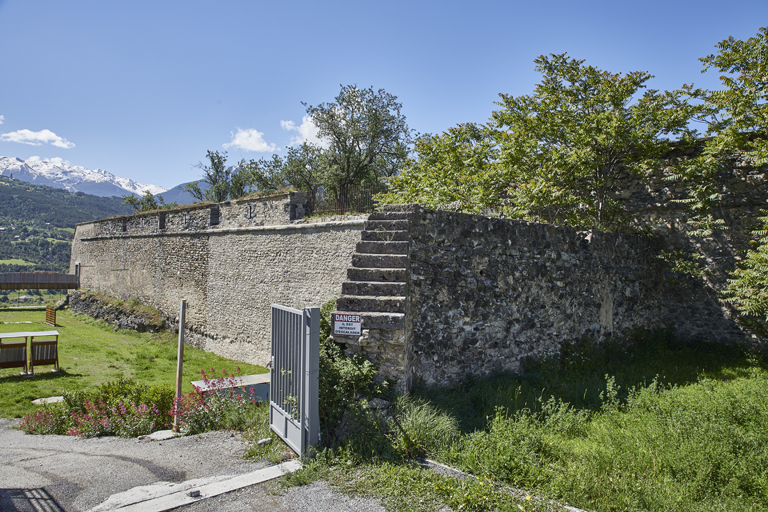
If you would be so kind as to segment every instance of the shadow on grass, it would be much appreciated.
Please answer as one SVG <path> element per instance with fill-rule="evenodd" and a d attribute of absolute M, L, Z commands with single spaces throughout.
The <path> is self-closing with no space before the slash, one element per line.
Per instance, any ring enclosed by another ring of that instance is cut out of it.
<path fill-rule="evenodd" d="M 21 374 L 0 377 L 0 385 L 5 383 L 26 382 L 36 382 L 54 380 L 66 377 L 84 377 L 84 375 L 79 373 L 68 373 L 65 369 L 61 369 L 57 372 L 45 371 L 38 371 L 32 376 L 21 375 Z"/>
<path fill-rule="evenodd" d="M 618 388 L 618 398 L 624 401 L 631 389 L 647 386 L 655 379 L 664 386 L 682 386 L 696 382 L 703 377 L 725 380 L 737 378 L 755 364 L 756 360 L 765 361 L 760 354 L 751 354 L 742 347 L 719 344 L 680 340 L 667 331 L 639 331 L 622 338 L 611 339 L 599 344 L 589 340 L 578 340 L 564 345 L 559 355 L 541 360 L 524 361 L 522 374 L 500 373 L 483 378 L 471 377 L 450 389 L 425 386 L 422 382 L 415 385 L 414 394 L 430 401 L 435 407 L 457 419 L 463 433 L 485 428 L 499 406 L 513 413 L 521 409 L 540 410 L 541 402 L 551 397 L 569 403 L 577 409 L 598 411 L 603 404 L 602 395 L 606 390 L 607 376 L 613 377 Z"/>

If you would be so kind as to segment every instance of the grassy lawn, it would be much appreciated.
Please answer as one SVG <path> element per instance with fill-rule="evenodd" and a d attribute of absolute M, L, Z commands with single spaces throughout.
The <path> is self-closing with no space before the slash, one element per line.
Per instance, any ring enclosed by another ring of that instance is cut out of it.
<path fill-rule="evenodd" d="M 764 353 L 739 347 L 681 341 L 663 333 L 644 333 L 603 343 L 577 342 L 565 347 L 562 356 L 527 363 L 527 373 L 468 380 L 451 389 L 419 386 L 408 399 L 395 401 L 394 415 L 399 424 L 383 430 L 380 423 L 361 424 L 365 435 L 323 453 L 317 462 L 287 480 L 297 485 L 319 477 L 345 493 L 382 498 L 388 510 L 438 510 L 447 504 L 454 510 L 564 510 L 559 502 L 591 511 L 768 511 L 768 367 Z M 416 453 L 443 462 L 478 478 L 462 482 L 438 476 L 418 466 L 406 455 Z"/>
<path fill-rule="evenodd" d="M 51 373 L 51 366 L 38 367 L 35 377 L 19 376 L 19 369 L 0 369 L 0 417 L 10 418 L 22 416 L 36 409 L 30 401 L 38 398 L 61 395 L 65 391 L 84 390 L 121 377 L 130 377 L 148 384 L 166 384 L 175 387 L 177 336 L 169 333 L 139 333 L 131 331 L 114 331 L 103 323 L 65 310 L 57 313 L 57 330 L 60 334 L 59 345 L 60 373 Z M 267 368 L 231 360 L 187 346 L 184 355 L 183 392 L 193 391 L 190 381 L 201 379 L 200 369 L 234 372 L 239 366 L 242 374 L 265 373 Z M 44 323 L 45 313 L 43 308 L 36 310 L 19 310 L 11 309 L 0 309 L 0 332 L 41 331 L 54 329 Z"/>
<path fill-rule="evenodd" d="M 0 264 L 7 264 L 20 265 L 29 266 L 33 266 L 36 264 L 20 259 L 3 259 L 5 260 L 0 260 Z"/>

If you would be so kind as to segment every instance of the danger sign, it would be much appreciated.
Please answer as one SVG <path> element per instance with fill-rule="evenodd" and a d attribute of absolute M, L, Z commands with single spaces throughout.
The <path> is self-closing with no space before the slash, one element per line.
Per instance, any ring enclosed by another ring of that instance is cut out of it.
<path fill-rule="evenodd" d="M 339 313 L 334 313 L 334 334 L 347 335 L 361 335 L 361 324 L 362 320 L 360 315 Z"/>

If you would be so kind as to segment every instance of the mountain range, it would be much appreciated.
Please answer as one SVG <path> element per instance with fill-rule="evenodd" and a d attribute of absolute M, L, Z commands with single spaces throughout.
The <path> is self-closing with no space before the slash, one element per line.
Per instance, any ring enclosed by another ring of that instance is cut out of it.
<path fill-rule="evenodd" d="M 81 192 L 102 197 L 121 196 L 132 194 L 143 195 L 147 190 L 156 195 L 167 191 L 165 188 L 156 185 L 139 183 L 127 178 L 121 178 L 101 169 L 90 170 L 80 166 L 72 166 L 58 159 L 45 160 L 39 159 L 32 159 L 24 160 L 13 157 L 0 157 L 0 176 L 12 177 L 19 180 L 52 187 L 65 189 L 71 192 Z M 176 200 L 165 198 L 169 201 Z"/>

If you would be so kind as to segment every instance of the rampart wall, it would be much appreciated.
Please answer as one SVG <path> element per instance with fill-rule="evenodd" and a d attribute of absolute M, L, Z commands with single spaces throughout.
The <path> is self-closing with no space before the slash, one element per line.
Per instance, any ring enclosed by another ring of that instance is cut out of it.
<path fill-rule="evenodd" d="M 153 305 L 171 318 L 177 317 L 181 299 L 187 299 L 187 341 L 200 347 L 234 359 L 265 365 L 269 358 L 270 304 L 277 303 L 293 307 L 318 306 L 337 295 L 364 222 L 364 217 L 341 217 L 302 219 L 303 194 L 292 193 L 269 197 L 112 218 L 77 226 L 72 248 L 71 271 L 79 264 L 82 286 L 121 298 L 137 298 Z M 218 210 L 218 223 L 211 225 L 211 209 Z"/>
<path fill-rule="evenodd" d="M 622 199 L 645 231 L 645 235 L 577 231 L 573 228 L 422 208 L 417 205 L 391 205 L 370 216 L 306 219 L 304 194 L 293 193 L 114 218 L 78 225 L 72 249 L 72 273 L 79 264 L 82 286 L 122 298 L 136 297 L 159 308 L 173 320 L 182 297 L 188 301 L 187 338 L 198 346 L 235 359 L 264 364 L 269 356 L 269 312 L 272 302 L 295 307 L 318 306 L 338 295 L 338 312 L 358 314 L 363 319 L 360 336 L 334 336 L 350 352 L 361 352 L 381 364 L 381 377 L 393 377 L 404 390 L 416 377 L 433 384 L 449 384 L 469 375 L 519 369 L 523 358 L 557 351 L 564 340 L 585 336 L 600 338 L 638 328 L 673 327 L 681 337 L 728 343 L 746 338 L 732 318 L 732 312 L 718 302 L 716 292 L 748 246 L 749 233 L 768 194 L 763 173 L 738 166 L 723 178 L 724 201 L 716 213 L 730 228 L 700 240 L 686 234 L 684 207 L 672 201 L 682 192 L 666 179 L 663 170 L 650 181 L 629 180 L 621 186 Z M 701 249 L 709 272 L 704 279 L 670 273 L 659 256 L 661 250 Z"/>

